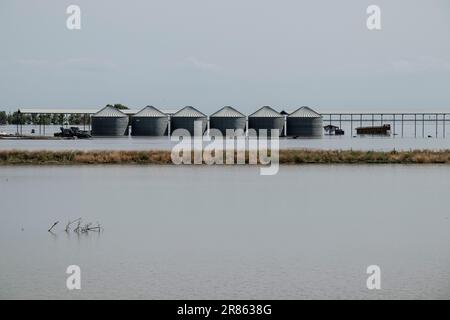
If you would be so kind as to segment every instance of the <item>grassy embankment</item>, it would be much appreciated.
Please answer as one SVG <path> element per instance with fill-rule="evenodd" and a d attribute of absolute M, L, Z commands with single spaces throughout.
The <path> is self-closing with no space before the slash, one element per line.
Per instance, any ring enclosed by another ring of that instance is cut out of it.
<path fill-rule="evenodd" d="M 0 151 L 0 165 L 52 165 L 123 164 L 162 165 L 168 165 L 172 164 L 170 151 L 17 151 L 14 150 L 10 151 Z M 313 150 L 280 150 L 279 157 L 281 164 L 289 164 L 293 165 L 298 164 L 450 164 L 450 150 L 440 151 L 395 151 L 387 152 L 365 151 L 339 151 L 329 150 L 325 151 Z M 246 163 L 248 163 L 248 152 L 247 157 Z"/>

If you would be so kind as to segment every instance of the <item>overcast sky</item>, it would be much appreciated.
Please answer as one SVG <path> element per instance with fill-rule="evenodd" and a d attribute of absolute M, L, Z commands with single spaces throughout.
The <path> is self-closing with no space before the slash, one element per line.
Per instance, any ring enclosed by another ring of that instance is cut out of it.
<path fill-rule="evenodd" d="M 101 107 L 108 103 L 122 103 L 134 108 L 152 105 L 163 108 L 175 108 L 187 105 L 195 106 L 205 113 L 210 113 L 225 105 L 231 105 L 248 114 L 263 105 L 271 105 L 280 110 L 309 105 L 320 110 L 411 108 L 433 109 L 450 107 L 450 1 L 446 0 L 240 0 L 38 0 L 0 0 L 0 109 L 12 110 L 21 107 L 76 108 Z M 82 30 L 72 32 L 66 28 L 66 8 L 71 4 L 80 5 L 82 12 Z M 382 31 L 369 31 L 366 27 L 366 9 L 371 4 L 380 5 L 382 12 Z"/>

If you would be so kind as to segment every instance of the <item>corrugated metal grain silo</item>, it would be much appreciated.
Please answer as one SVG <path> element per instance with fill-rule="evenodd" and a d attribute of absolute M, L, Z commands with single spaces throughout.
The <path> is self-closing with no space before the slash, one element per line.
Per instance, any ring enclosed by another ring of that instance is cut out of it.
<path fill-rule="evenodd" d="M 242 135 L 245 131 L 246 123 L 246 116 L 235 109 L 229 106 L 222 107 L 223 108 L 211 115 L 209 119 L 210 123 L 209 128 L 219 130 L 225 137 L 227 129 L 235 130 L 242 129 Z"/>
<path fill-rule="evenodd" d="M 284 116 L 279 113 L 270 107 L 269 106 L 265 106 L 260 109 L 248 117 L 248 129 L 255 129 L 258 135 L 260 129 L 267 129 L 267 135 L 271 134 L 270 129 L 279 129 L 279 136 L 283 135 L 284 122 L 285 122 Z"/>
<path fill-rule="evenodd" d="M 94 136 L 123 136 L 128 134 L 129 116 L 125 114 L 119 110 L 111 106 L 108 106 L 93 115 L 92 114 L 91 123 L 92 126 L 91 133 Z"/>
<path fill-rule="evenodd" d="M 134 136 L 164 136 L 168 134 L 168 116 L 156 108 L 152 106 L 147 106 L 137 113 L 131 117 L 131 121 L 132 127 L 131 134 Z"/>
<path fill-rule="evenodd" d="M 323 132 L 323 120 L 321 115 L 308 107 L 302 107 L 288 115 L 287 120 L 287 136 L 311 137 L 312 138 L 317 137 L 321 137 Z"/>
<path fill-rule="evenodd" d="M 194 125 L 196 121 L 200 121 L 202 130 L 201 133 L 202 134 L 206 131 L 207 121 L 207 116 L 199 111 L 193 107 L 187 106 L 177 112 L 171 116 L 171 133 L 177 129 L 184 129 L 188 131 L 194 137 Z"/>

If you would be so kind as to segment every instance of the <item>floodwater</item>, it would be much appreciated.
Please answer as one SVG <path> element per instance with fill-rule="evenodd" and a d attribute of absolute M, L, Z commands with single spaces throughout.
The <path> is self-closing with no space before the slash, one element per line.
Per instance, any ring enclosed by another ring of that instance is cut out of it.
<path fill-rule="evenodd" d="M 72 299 L 129 298 L 144 299 L 349 299 L 450 299 L 450 214 L 446 201 L 450 187 L 450 170 L 448 166 L 282 166 L 276 176 L 260 176 L 257 166 L 183 166 L 148 166 L 0 167 L 0 298 Z M 104 229 L 102 233 L 77 234 L 63 232 L 66 220 L 82 217 L 85 221 L 100 222 Z M 66 267 L 77 264 L 81 269 L 81 290 L 66 289 Z M 381 290 L 368 290 L 366 268 L 377 264 L 381 269 Z M 52 234 L 46 231 L 57 220 L 61 221 Z"/>
<path fill-rule="evenodd" d="M 301 148 L 335 150 L 366 150 L 387 151 L 396 150 L 400 151 L 417 150 L 437 150 L 450 149 L 450 124 L 445 128 L 446 132 L 445 137 L 442 127 L 438 127 L 437 137 L 434 125 L 426 123 L 424 130 L 419 126 L 414 131 L 414 125 L 408 122 L 404 124 L 403 137 L 398 127 L 396 133 L 388 137 L 372 136 L 361 136 L 355 137 L 356 133 L 351 131 L 349 123 L 344 123 L 342 127 L 347 133 L 343 136 L 324 136 L 319 139 L 303 139 L 281 138 L 279 144 L 281 149 L 297 149 Z M 171 150 L 176 143 L 171 141 L 168 137 L 153 138 L 149 137 L 112 137 L 108 138 L 95 138 L 87 140 L 8 140 L 0 139 L 0 150 L 8 150 L 12 149 L 21 150 L 140 150 Z M 30 135 L 31 129 L 35 128 L 35 135 L 39 135 L 39 126 L 24 126 L 22 133 Z M 0 132 L 16 133 L 16 126 L 0 126 Z M 59 126 L 48 126 L 45 133 L 48 136 L 59 130 Z"/>

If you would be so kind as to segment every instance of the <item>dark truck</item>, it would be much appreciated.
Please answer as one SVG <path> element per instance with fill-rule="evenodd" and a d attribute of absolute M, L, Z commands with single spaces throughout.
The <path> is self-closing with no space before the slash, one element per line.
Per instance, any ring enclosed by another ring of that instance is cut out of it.
<path fill-rule="evenodd" d="M 60 127 L 61 132 L 54 133 L 55 137 L 72 138 L 86 139 L 91 138 L 91 136 L 90 132 L 85 130 L 81 130 L 77 127 L 73 127 L 67 128 Z"/>

